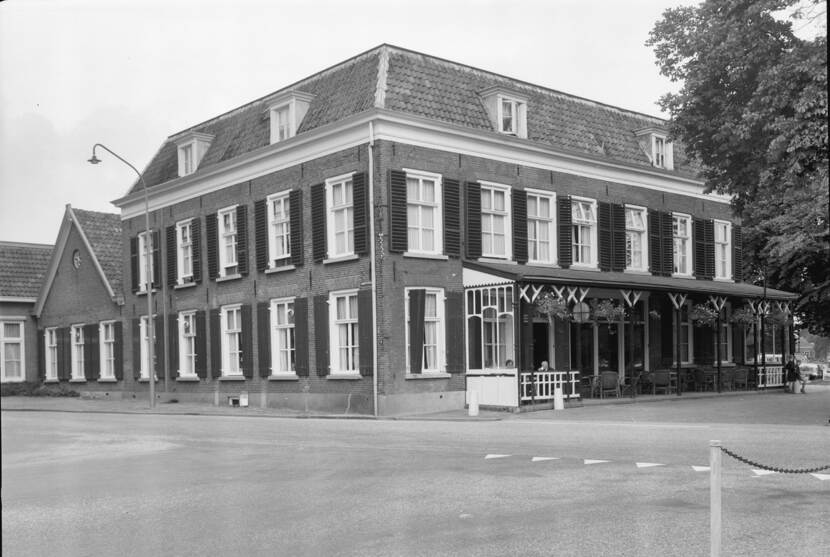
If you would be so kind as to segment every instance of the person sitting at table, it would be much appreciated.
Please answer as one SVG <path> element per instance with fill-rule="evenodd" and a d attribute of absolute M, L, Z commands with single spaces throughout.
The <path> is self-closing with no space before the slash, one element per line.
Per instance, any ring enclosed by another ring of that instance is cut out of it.
<path fill-rule="evenodd" d="M 549 371 L 549 367 L 548 362 L 549 361 L 546 360 L 542 361 L 541 365 L 537 371 L 542 372 L 544 372 Z"/>

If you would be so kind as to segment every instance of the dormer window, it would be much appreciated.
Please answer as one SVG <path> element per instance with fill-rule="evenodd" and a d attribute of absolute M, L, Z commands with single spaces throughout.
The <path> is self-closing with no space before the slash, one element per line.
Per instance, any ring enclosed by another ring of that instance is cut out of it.
<path fill-rule="evenodd" d="M 527 98 L 515 92 L 499 86 L 495 86 L 480 92 L 485 107 L 496 131 L 500 133 L 523 138 L 527 138 Z"/>
<path fill-rule="evenodd" d="M 662 168 L 666 168 L 666 145 L 665 138 L 658 136 L 653 136 L 653 163 L 655 167 Z"/>
<path fill-rule="evenodd" d="M 314 95 L 298 91 L 288 91 L 270 99 L 267 103 L 268 116 L 270 121 L 270 143 L 274 144 L 288 139 L 295 136 L 300 125 L 307 112 Z"/>
<path fill-rule="evenodd" d="M 667 140 L 667 136 L 665 130 L 658 128 L 650 127 L 635 131 L 638 141 L 643 152 L 651 163 L 653 167 L 669 170 L 674 170 L 673 159 L 673 146 L 671 142 Z"/>
<path fill-rule="evenodd" d="M 209 148 L 214 136 L 210 134 L 195 132 L 187 132 L 176 138 L 174 140 L 178 148 L 178 174 L 180 177 L 189 175 L 195 172 L 202 159 Z"/>

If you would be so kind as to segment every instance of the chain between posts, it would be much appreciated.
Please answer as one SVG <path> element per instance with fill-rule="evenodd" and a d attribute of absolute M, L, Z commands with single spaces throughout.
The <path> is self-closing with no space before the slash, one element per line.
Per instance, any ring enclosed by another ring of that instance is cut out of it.
<path fill-rule="evenodd" d="M 819 467 L 808 469 L 791 469 L 768 466 L 752 461 L 733 452 L 722 446 L 720 446 L 721 451 L 731 457 L 739 461 L 754 467 L 765 470 L 770 471 L 787 474 L 805 474 L 814 473 L 830 469 L 830 465 L 824 465 Z"/>

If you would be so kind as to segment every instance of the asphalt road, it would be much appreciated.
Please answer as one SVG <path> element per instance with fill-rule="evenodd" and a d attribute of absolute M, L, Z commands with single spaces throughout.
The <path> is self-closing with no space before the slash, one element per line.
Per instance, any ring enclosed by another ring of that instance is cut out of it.
<path fill-rule="evenodd" d="M 707 466 L 712 438 L 759 463 L 795 468 L 830 464 L 830 386 L 803 396 L 784 394 L 597 407 L 509 416 L 500 421 L 380 421 L 3 411 L 2 416 L 2 546 L 3 556 L 263 555 L 284 556 L 585 555 L 678 556 L 709 555 L 709 474 L 692 466 Z M 809 474 L 754 474 L 753 468 L 723 455 L 723 556 L 825 556 L 830 545 L 830 482 Z"/>

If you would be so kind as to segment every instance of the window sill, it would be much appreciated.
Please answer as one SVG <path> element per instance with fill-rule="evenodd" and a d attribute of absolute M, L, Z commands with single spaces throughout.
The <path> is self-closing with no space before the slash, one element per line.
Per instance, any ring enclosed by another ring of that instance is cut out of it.
<path fill-rule="evenodd" d="M 549 268 L 559 268 L 558 262 L 543 261 L 539 261 L 527 260 L 526 265 L 546 267 Z"/>
<path fill-rule="evenodd" d="M 246 377 L 243 375 L 231 375 L 223 376 L 225 375 L 218 377 L 219 381 L 246 381 Z"/>
<path fill-rule="evenodd" d="M 325 265 L 327 264 L 331 264 L 350 261 L 354 261 L 359 259 L 359 256 L 355 254 L 350 254 L 352 255 L 347 255 L 331 258 L 324 259 L 322 263 Z"/>
<path fill-rule="evenodd" d="M 408 252 L 404 252 L 402 257 L 409 258 L 423 259 L 442 260 L 446 261 L 450 258 L 448 256 L 436 253 L 428 253 Z"/>
<path fill-rule="evenodd" d="M 268 268 L 264 271 L 266 275 L 278 273 L 288 271 L 294 270 L 297 268 L 292 264 L 287 265 Z"/>
<path fill-rule="evenodd" d="M 190 288 L 197 286 L 197 283 L 193 281 L 189 281 L 191 282 L 180 283 L 182 284 L 176 284 L 173 288 L 175 289 L 173 290 L 178 290 Z"/>
<path fill-rule="evenodd" d="M 199 377 L 195 375 L 191 376 L 189 375 L 181 376 L 181 375 L 174 379 L 178 382 L 197 382 L 201 381 Z"/>
<path fill-rule="evenodd" d="M 69 383 L 86 383 L 87 381 L 85 378 L 81 379 L 75 378 L 69 380 Z"/>
<path fill-rule="evenodd" d="M 46 379 L 42 382 L 45 384 L 56 384 L 60 383 L 60 380 L 55 378 L 56 379 Z"/>
<path fill-rule="evenodd" d="M 478 262 L 488 263 L 511 264 L 516 265 L 517 262 L 506 257 L 488 256 L 483 256 L 478 258 Z"/>
<path fill-rule="evenodd" d="M 268 381 L 298 381 L 299 377 L 295 374 L 284 373 L 286 374 L 273 374 L 267 377 Z"/>
<path fill-rule="evenodd" d="M 596 264 L 592 264 L 572 263 L 570 267 L 572 269 L 588 271 L 594 271 L 601 272 Z"/>
<path fill-rule="evenodd" d="M 96 381 L 99 383 L 117 383 L 118 381 L 116 378 L 112 377 L 109 377 L 105 378 L 100 378 Z"/>
<path fill-rule="evenodd" d="M 25 378 L 3 378 L 1 383 L 22 383 L 26 381 Z"/>
<path fill-rule="evenodd" d="M 332 373 L 327 376 L 328 379 L 333 380 L 359 380 L 363 377 L 356 373 Z"/>
<path fill-rule="evenodd" d="M 635 275 L 639 275 L 646 276 L 651 274 L 648 270 L 644 269 L 632 269 L 626 268 L 624 272 L 627 274 Z"/>
<path fill-rule="evenodd" d="M 734 280 L 729 278 L 723 277 L 716 277 L 711 280 L 718 282 L 728 283 L 732 283 L 735 281 Z"/>
<path fill-rule="evenodd" d="M 149 379 L 145 377 L 140 377 L 137 381 L 140 383 L 149 383 Z M 159 382 L 158 377 L 155 377 L 155 382 Z"/>
<path fill-rule="evenodd" d="M 137 296 L 143 296 L 147 295 L 147 291 L 145 290 L 138 290 L 140 291 L 136 291 L 135 294 Z M 155 288 L 154 287 L 151 291 L 152 294 L 154 294 L 158 292 L 159 291 Z"/>
<path fill-rule="evenodd" d="M 451 377 L 451 374 L 442 372 L 424 372 L 419 374 L 414 374 L 408 373 L 404 376 L 406 380 L 418 380 L 441 379 L 447 379 Z"/>
<path fill-rule="evenodd" d="M 671 278 L 679 278 L 692 279 L 697 278 L 692 275 L 693 274 L 688 274 L 672 273 Z"/>
<path fill-rule="evenodd" d="M 235 274 L 217 277 L 216 280 L 217 283 L 223 282 L 230 281 L 242 278 L 242 274 L 236 273 Z"/>

